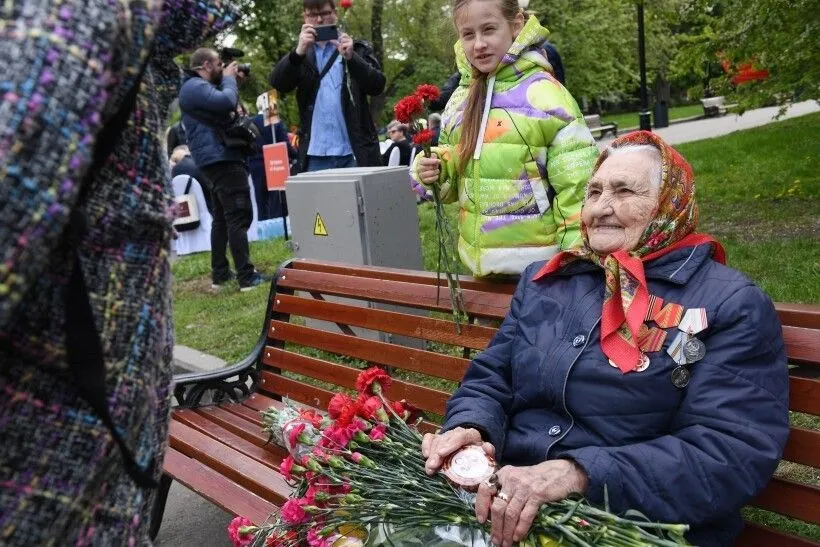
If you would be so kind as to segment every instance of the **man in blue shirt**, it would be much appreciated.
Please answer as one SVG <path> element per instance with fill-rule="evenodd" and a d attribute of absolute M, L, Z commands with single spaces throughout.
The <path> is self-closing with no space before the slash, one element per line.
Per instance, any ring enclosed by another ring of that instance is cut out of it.
<path fill-rule="evenodd" d="M 296 48 L 278 62 L 270 77 L 270 84 L 282 94 L 296 89 L 301 123 L 299 134 L 299 169 L 303 172 L 342 167 L 382 165 L 377 132 L 369 110 L 368 97 L 381 94 L 385 86 L 385 78 L 369 44 L 360 40 L 355 40 L 341 31 L 335 39 L 317 41 L 317 27 L 337 24 L 337 13 L 333 0 L 304 0 L 304 21 Z"/>

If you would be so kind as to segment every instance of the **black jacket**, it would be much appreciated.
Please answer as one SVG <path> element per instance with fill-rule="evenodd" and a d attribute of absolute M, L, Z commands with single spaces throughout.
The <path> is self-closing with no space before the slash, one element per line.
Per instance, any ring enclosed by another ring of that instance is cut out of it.
<path fill-rule="evenodd" d="M 410 158 L 412 151 L 412 144 L 408 138 L 403 141 L 397 142 L 393 142 L 388 148 L 382 156 L 383 165 L 387 165 L 391 154 L 394 148 L 398 146 L 400 155 L 399 165 L 409 166 L 410 162 Z"/>
<path fill-rule="evenodd" d="M 377 132 L 369 110 L 367 96 L 381 95 L 385 86 L 385 77 L 368 43 L 357 40 L 354 43 L 354 55 L 350 61 L 345 61 L 351 80 L 350 88 L 355 104 L 352 103 L 348 89 L 346 72 L 341 90 L 343 112 L 352 147 L 359 166 L 377 166 L 382 164 Z M 277 63 L 270 76 L 270 84 L 281 93 L 287 93 L 295 89 L 300 117 L 299 142 L 299 169 L 303 172 L 306 168 L 314 103 L 318 93 L 320 72 L 317 68 L 314 49 L 310 48 L 305 56 L 298 55 L 295 50 L 286 55 Z"/>

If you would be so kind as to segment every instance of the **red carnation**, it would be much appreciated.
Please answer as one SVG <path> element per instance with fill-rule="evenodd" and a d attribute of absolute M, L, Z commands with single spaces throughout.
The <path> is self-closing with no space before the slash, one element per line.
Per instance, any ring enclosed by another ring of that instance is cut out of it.
<path fill-rule="evenodd" d="M 378 395 L 383 391 L 389 389 L 391 378 L 385 371 L 377 367 L 371 367 L 359 374 L 356 381 L 356 388 L 361 394 Z"/>
<path fill-rule="evenodd" d="M 341 0 L 339 6 L 343 9 L 349 9 L 351 8 L 353 4 L 352 0 Z"/>
<path fill-rule="evenodd" d="M 431 144 L 434 138 L 434 132 L 428 128 L 423 130 L 419 131 L 413 136 L 412 140 L 415 145 L 422 146 L 427 146 Z"/>
<path fill-rule="evenodd" d="M 328 406 L 328 413 L 331 419 L 338 419 L 345 409 L 353 405 L 352 399 L 348 396 L 342 393 L 336 393 L 331 399 Z"/>
<path fill-rule="evenodd" d="M 391 403 L 391 407 L 398 416 L 402 418 L 406 422 L 412 424 L 422 416 L 422 411 L 417 407 L 409 403 L 405 399 L 400 401 L 395 401 Z"/>
<path fill-rule="evenodd" d="M 301 418 L 308 421 L 316 428 L 320 428 L 323 420 L 323 416 L 318 412 L 312 409 L 304 409 L 299 412 L 300 419 Z"/>
<path fill-rule="evenodd" d="M 383 404 L 380 398 L 375 396 L 369 396 L 362 394 L 356 402 L 357 406 L 357 411 L 358 415 L 367 420 L 372 419 L 374 415 L 383 405 Z"/>
<path fill-rule="evenodd" d="M 422 84 L 417 87 L 415 95 L 421 99 L 428 101 L 434 101 L 439 99 L 441 93 L 438 87 L 434 85 L 428 84 Z"/>
<path fill-rule="evenodd" d="M 421 115 L 423 112 L 423 108 L 422 99 L 416 95 L 410 95 L 399 100 L 394 107 L 394 112 L 396 120 L 402 123 L 411 123 L 414 118 Z"/>

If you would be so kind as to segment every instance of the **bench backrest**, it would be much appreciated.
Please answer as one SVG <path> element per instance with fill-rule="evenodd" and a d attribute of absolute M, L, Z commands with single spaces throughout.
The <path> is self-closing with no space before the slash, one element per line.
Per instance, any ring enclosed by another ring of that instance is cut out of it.
<path fill-rule="evenodd" d="M 406 399 L 434 417 L 443 415 L 446 401 L 462 377 L 473 354 L 485 348 L 497 329 L 473 324 L 463 325 L 459 334 L 450 314 L 450 302 L 445 280 L 438 281 L 435 273 L 299 260 L 293 260 L 278 271 L 267 320 L 267 339 L 261 355 L 259 391 L 275 398 L 287 398 L 323 409 L 339 387 L 353 389 L 358 370 L 349 365 L 361 367 L 377 364 L 390 368 L 395 380 L 388 394 L 392 399 Z M 796 415 L 779 473 L 751 505 L 815 525 L 820 524 L 820 488 L 812 484 L 820 467 L 820 432 L 817 427 L 820 403 L 820 307 L 799 305 L 777 304 L 790 361 L 790 408 Z M 502 319 L 506 315 L 515 286 L 511 283 L 497 283 L 461 278 L 466 310 L 472 318 Z M 752 524 L 739 544 L 754 545 L 759 537 L 767 540 L 769 545 L 794 547 L 820 544 Z M 351 327 L 398 336 L 406 336 L 427 341 L 425 350 L 355 335 Z M 339 331 L 333 332 L 304 325 L 303 317 L 337 323 Z M 382 309 L 386 303 L 423 311 L 424 314 Z M 351 299 L 364 306 L 333 301 L 337 296 Z"/>
<path fill-rule="evenodd" d="M 725 97 L 721 96 L 716 97 L 708 98 L 701 99 L 702 106 L 705 108 L 712 107 L 720 107 L 725 106 Z"/>
<path fill-rule="evenodd" d="M 584 116 L 584 119 L 588 128 L 592 129 L 601 127 L 601 120 L 600 115 L 594 114 L 596 115 L 588 115 Z"/>

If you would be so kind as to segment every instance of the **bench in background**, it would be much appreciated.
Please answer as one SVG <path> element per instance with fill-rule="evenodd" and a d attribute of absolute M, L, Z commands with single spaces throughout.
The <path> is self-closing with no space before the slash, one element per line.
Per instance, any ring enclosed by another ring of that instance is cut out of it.
<path fill-rule="evenodd" d="M 294 260 L 281 267 L 272 284 L 262 335 L 252 353 L 242 361 L 222 371 L 177 376 L 175 392 L 179 405 L 173 412 L 163 479 L 152 519 L 152 538 L 158 532 L 170 483 L 174 479 L 229 512 L 261 523 L 284 502 L 292 490 L 277 470 L 287 451 L 269 441 L 261 429 L 260 412 L 286 398 L 324 410 L 334 392 L 319 385 L 353 388 L 358 370 L 339 361 L 388 366 L 394 379 L 388 397 L 405 399 L 433 415 L 443 415 L 446 401 L 464 373 L 473 354 L 487 346 L 496 328 L 469 324 L 458 334 L 450 317 L 450 303 L 445 281 L 437 300 L 438 286 L 435 273 L 299 260 Z M 814 425 L 792 428 L 784 456 L 784 466 L 804 465 L 809 471 L 776 476 L 751 505 L 815 525 L 820 524 L 820 489 L 808 480 L 820 467 L 820 431 Z M 790 407 L 791 411 L 820 417 L 820 307 L 777 303 L 790 361 Z M 466 309 L 471 318 L 502 320 L 509 307 L 515 284 L 461 279 Z M 820 543 L 750 522 L 737 544 L 742 546 L 819 547 Z M 353 335 L 351 327 L 426 340 L 427 350 Z M 337 323 L 340 332 L 320 330 L 305 325 L 304 317 Z M 389 303 L 424 311 L 424 315 L 374 308 Z M 341 296 L 366 303 L 367 308 L 331 300 Z M 428 312 L 443 312 L 443 320 Z"/>
<path fill-rule="evenodd" d="M 717 97 L 705 98 L 700 100 L 704 110 L 704 117 L 718 117 L 727 114 L 729 109 L 738 105 L 736 104 L 732 104 L 726 105 L 724 96 L 719 96 Z"/>
<path fill-rule="evenodd" d="M 596 138 L 597 139 L 603 138 L 608 133 L 612 133 L 613 136 L 617 137 L 618 133 L 618 128 L 617 123 L 612 123 L 602 124 L 600 116 L 596 114 L 594 115 L 585 115 L 584 118 L 587 126 Z"/>

